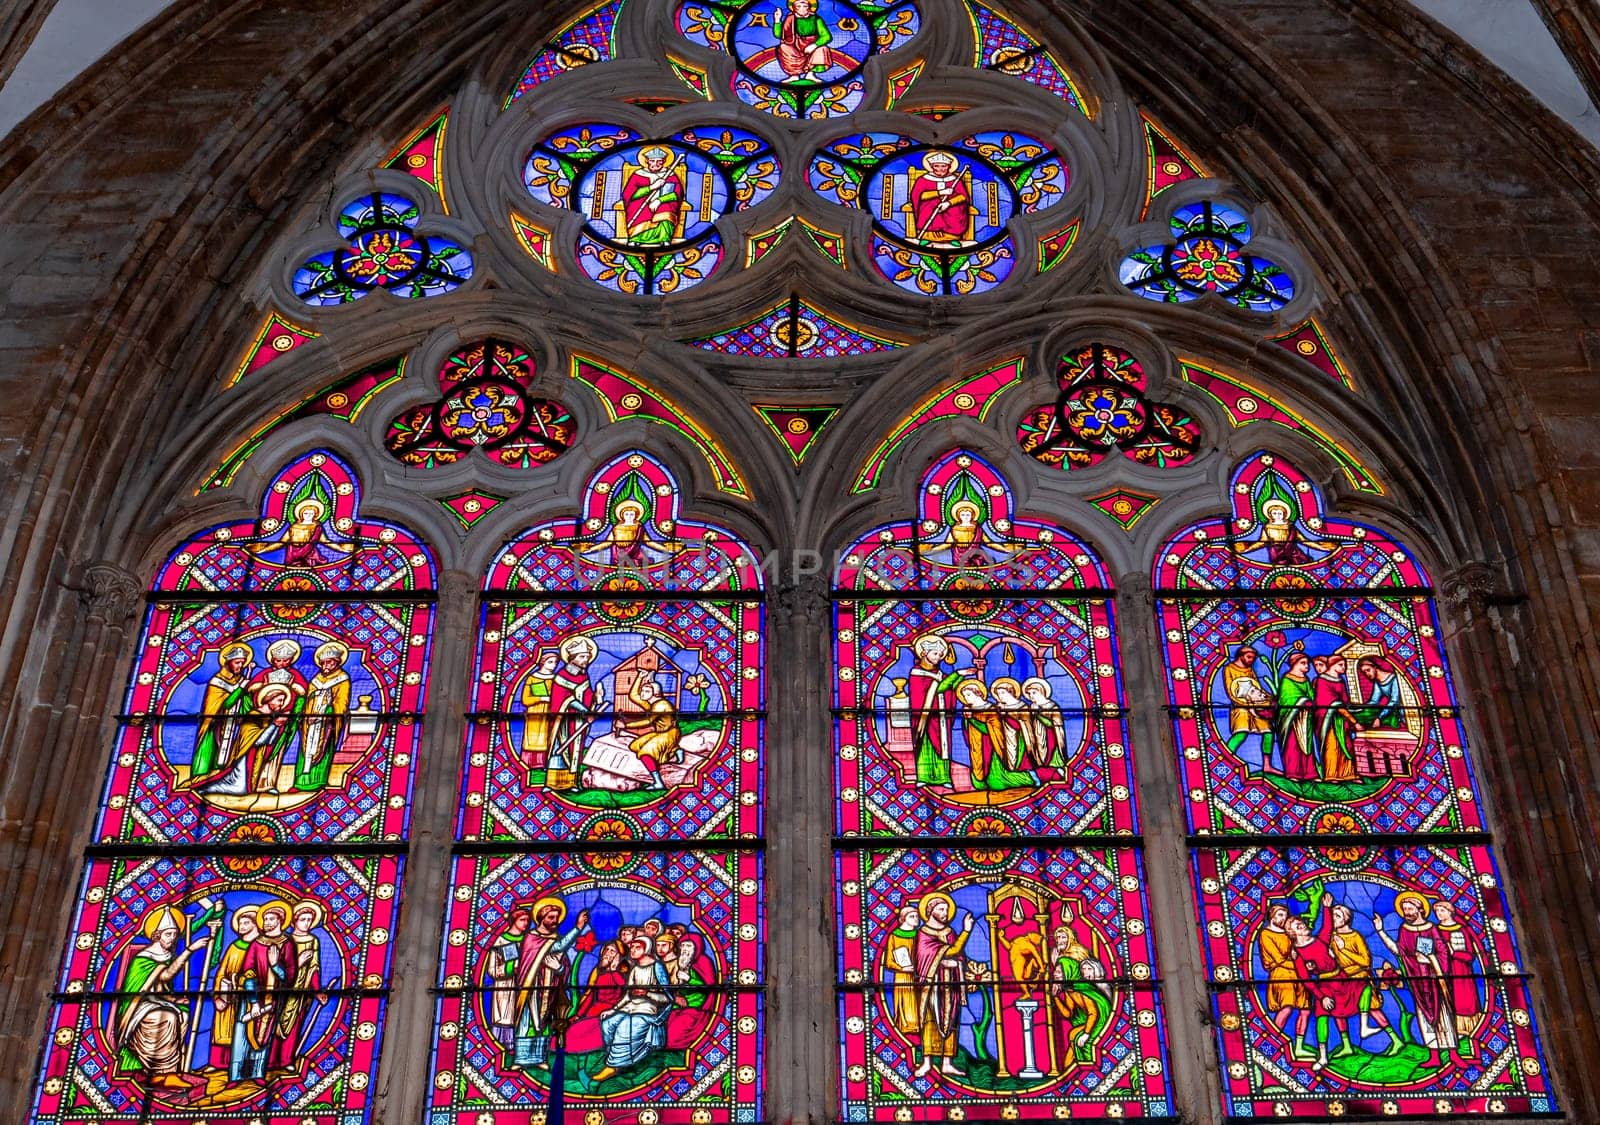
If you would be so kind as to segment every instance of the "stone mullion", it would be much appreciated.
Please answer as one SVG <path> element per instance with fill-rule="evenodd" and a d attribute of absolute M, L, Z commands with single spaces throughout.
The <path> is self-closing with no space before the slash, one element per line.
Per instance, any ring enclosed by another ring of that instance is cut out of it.
<path fill-rule="evenodd" d="M 396 934 L 386 1032 L 379 1072 L 375 1077 L 374 1122 L 403 1125 L 424 1120 L 432 1045 L 437 967 L 454 838 L 459 773 L 466 723 L 462 701 L 470 697 L 469 684 L 478 626 L 477 576 L 448 570 L 441 575 L 422 735 L 418 743 L 410 838 L 402 887 L 403 902 Z"/>
<path fill-rule="evenodd" d="M 1174 1114 L 1190 1125 L 1214 1125 L 1222 1120 L 1219 1063 L 1212 1023 L 1213 1013 L 1197 930 L 1199 916 L 1194 899 L 1184 797 L 1176 763 L 1156 605 L 1147 575 L 1137 572 L 1120 578 L 1116 600 L 1123 680 L 1129 711 L 1127 727 L 1138 787 L 1146 887 L 1164 1008 L 1169 1058 L 1169 1088 Z"/>
<path fill-rule="evenodd" d="M 765 802 L 767 947 L 766 960 L 766 1120 L 791 1125 L 831 1120 L 836 1102 L 838 1055 L 835 1027 L 831 836 L 833 816 L 831 700 L 832 636 L 826 581 L 821 574 L 785 581 L 769 605 L 767 661 L 768 722 L 765 745 Z"/>

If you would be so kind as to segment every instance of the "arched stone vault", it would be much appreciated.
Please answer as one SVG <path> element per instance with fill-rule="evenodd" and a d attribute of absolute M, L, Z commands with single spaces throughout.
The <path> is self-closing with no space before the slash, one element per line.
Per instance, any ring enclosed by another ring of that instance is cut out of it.
<path fill-rule="evenodd" d="M 1600 943 L 1599 748 L 1596 737 L 1600 579 L 1600 379 L 1600 277 L 1591 264 L 1600 241 L 1600 157 L 1469 49 L 1402 8 L 1370 0 L 1068 0 L 1017 7 L 1043 32 L 1081 30 L 1099 66 L 1219 172 L 1266 202 L 1319 269 L 1327 319 L 1374 407 L 1345 408 L 1346 427 L 1368 426 L 1402 523 L 1413 527 L 1452 606 L 1458 668 L 1479 725 L 1478 757 L 1564 1102 L 1574 1120 L 1600 1120 L 1600 998 L 1590 984 Z M 260 258 L 319 206 L 354 152 L 375 152 L 452 93 L 487 55 L 523 54 L 556 20 L 508 0 L 319 0 L 287 6 L 242 0 L 173 9 L 13 133 L 0 150 L 0 255 L 8 285 L 0 332 L 0 481 L 4 482 L 0 600 L 0 956 L 10 979 L 0 1010 L 0 1108 L 23 1117 L 54 968 L 125 665 L 139 581 L 173 535 L 234 503 L 189 497 L 207 452 L 184 422 L 204 413 L 258 313 L 251 300 Z M 399 1004 L 377 1121 L 418 1121 L 421 1091 L 395 1078 L 420 1066 L 445 840 L 421 832 L 413 844 L 412 906 L 395 974 L 410 987 Z M 393 305 L 289 378 L 307 387 L 441 326 L 440 314 Z M 794 527 L 767 507 L 749 521 L 776 544 L 802 544 L 865 525 L 842 496 L 842 464 L 799 505 Z M 770 1075 L 772 1115 L 821 1117 L 806 1074 L 826 1074 L 834 1046 L 819 1034 Z M 1203 1085 L 1212 1046 L 1194 1033 L 1172 1044 L 1197 1112 L 1216 1113 Z M 787 488 L 788 468 L 768 446 L 735 445 L 761 496 Z M 1176 347 L 1195 326 L 1181 315 L 1108 303 L 1104 316 L 1152 326 Z M 774 822 L 774 859 L 806 887 L 826 878 L 818 854 L 785 845 Z M 452 305 L 455 321 L 519 315 L 505 290 Z M 443 602 L 469 604 L 477 559 L 448 560 Z M 428 806 L 451 807 L 453 764 L 436 762 L 418 788 Z M 804 591 L 777 591 L 776 631 L 818 612 Z M 871 442 L 897 415 L 881 393 L 882 410 L 862 412 L 857 440 Z M 210 448 L 219 452 L 260 416 L 241 406 L 220 412 L 237 425 Z M 464 662 L 468 638 L 441 637 L 437 660 Z M 906 481 L 933 448 L 911 447 L 895 473 Z M 1170 950 L 1168 978 L 1197 965 L 1197 951 Z M 1210 349 L 1233 346 L 1247 368 L 1251 344 L 1211 331 Z M 776 1021 L 774 1035 L 801 1033 L 805 1018 Z M 773 653 L 815 660 L 791 639 Z M 800 1016 L 832 1018 L 826 998 Z M 438 746 L 460 743 L 441 720 Z"/>

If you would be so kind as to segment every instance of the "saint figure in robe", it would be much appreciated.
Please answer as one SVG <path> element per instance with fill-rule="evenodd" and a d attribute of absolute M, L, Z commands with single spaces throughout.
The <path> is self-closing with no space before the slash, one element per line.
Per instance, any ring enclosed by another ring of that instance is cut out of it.
<path fill-rule="evenodd" d="M 242 1017 L 252 1050 L 263 1052 L 267 1074 L 288 1074 L 296 1065 L 296 1045 L 289 1037 L 282 1021 L 289 990 L 293 989 L 297 974 L 296 947 L 287 930 L 292 912 L 288 902 L 273 900 L 261 905 L 257 915 L 260 932 L 247 952 L 240 971 L 240 979 L 245 990 L 254 994 L 254 1002 Z"/>
<path fill-rule="evenodd" d="M 1048 963 L 1049 995 L 1059 1017 L 1060 1046 L 1070 1050 L 1072 1058 L 1079 1062 L 1090 1062 L 1093 1057 L 1093 1043 L 1108 1024 L 1112 1013 L 1112 992 L 1106 981 L 1108 968 L 1084 946 L 1073 929 L 1064 923 L 1053 931 Z"/>
<path fill-rule="evenodd" d="M 1248 741 L 1257 740 L 1259 749 L 1244 757 L 1247 766 L 1259 771 L 1277 767 L 1273 760 L 1273 729 L 1274 699 L 1262 685 L 1258 666 L 1259 652 L 1249 644 L 1240 647 L 1233 660 L 1224 665 L 1222 672 L 1224 691 L 1229 701 L 1227 747 L 1239 755 Z"/>
<path fill-rule="evenodd" d="M 527 1069 L 547 1064 L 550 1039 L 569 1012 L 571 1004 L 569 977 L 571 966 L 570 952 L 580 937 L 590 932 L 588 910 L 580 911 L 573 927 L 564 934 L 559 930 L 567 912 L 566 904 L 558 898 L 548 897 L 535 902 L 532 909 L 533 925 L 522 938 L 517 960 L 516 1020 L 513 1046 L 515 1065 Z"/>
<path fill-rule="evenodd" d="M 977 209 L 973 205 L 971 172 L 962 168 L 956 155 L 944 149 L 934 149 L 924 153 L 920 167 L 909 170 L 906 208 L 909 227 L 907 234 L 911 240 L 932 244 L 964 245 L 973 242 Z"/>
<path fill-rule="evenodd" d="M 559 645 L 558 654 L 561 664 L 551 681 L 550 705 L 554 716 L 545 785 L 552 790 L 573 789 L 577 783 L 577 769 L 581 760 L 584 740 L 594 722 L 598 710 L 604 705 L 603 688 L 592 684 L 588 676 L 588 669 L 598 654 L 598 647 L 588 636 L 570 636 Z"/>
<path fill-rule="evenodd" d="M 141 929 L 148 942 L 131 957 L 118 989 L 110 1038 L 123 1072 L 142 1072 L 154 1086 L 193 1090 L 204 1082 L 185 1074 L 190 1068 L 186 1053 L 188 1032 L 193 1015 L 190 1005 L 177 996 L 190 982 L 181 981 L 192 955 L 214 941 L 221 927 L 221 917 L 209 917 L 193 939 L 183 944 L 190 923 L 180 909 L 163 905 L 148 915 Z"/>
<path fill-rule="evenodd" d="M 202 789 L 213 784 L 232 772 L 245 752 L 242 737 L 242 717 L 252 709 L 248 675 L 253 659 L 251 648 L 241 642 L 223 646 L 219 656 L 220 668 L 207 683 L 202 704 L 202 716 L 198 725 L 195 749 L 190 766 L 190 776 L 183 788 Z"/>
<path fill-rule="evenodd" d="M 1032 677 L 1022 683 L 1022 694 L 1031 710 L 1030 724 L 1032 753 L 1036 772 L 1042 781 L 1063 782 L 1069 780 L 1067 769 L 1067 733 L 1061 709 L 1053 701 L 1051 683 L 1040 677 Z"/>
<path fill-rule="evenodd" d="M 517 1018 L 517 977 L 522 943 L 532 921 L 532 907 L 524 902 L 512 906 L 506 927 L 494 936 L 487 951 L 485 973 L 491 994 L 489 1001 L 490 1027 L 495 1040 L 508 1051 L 513 1048 Z"/>
<path fill-rule="evenodd" d="M 944 671 L 944 666 L 952 661 L 953 649 L 947 640 L 936 634 L 926 634 L 912 643 L 913 663 L 908 679 L 913 739 L 916 750 L 916 776 L 919 784 L 949 786 L 952 782 L 951 766 L 952 738 L 956 709 L 956 687 L 964 677 L 960 671 Z"/>
<path fill-rule="evenodd" d="M 1375 931 L 1388 949 L 1399 959 L 1402 973 L 1411 994 L 1414 1026 L 1428 1054 L 1427 1066 L 1434 1067 L 1442 1064 L 1441 1054 L 1456 1049 L 1458 1042 L 1452 993 L 1448 977 L 1450 962 L 1447 939 L 1432 921 L 1428 899 L 1418 893 L 1406 890 L 1395 897 L 1395 909 L 1402 921 L 1396 937 L 1389 936 L 1381 915 L 1374 915 Z"/>
<path fill-rule="evenodd" d="M 625 165 L 625 176 L 616 208 L 619 217 L 617 233 L 619 241 L 642 247 L 670 245 L 681 236 L 684 218 L 690 206 L 687 201 L 687 170 L 683 160 L 666 147 L 652 146 L 641 151 L 639 165 Z"/>
<path fill-rule="evenodd" d="M 1322 780 L 1328 782 L 1354 781 L 1356 777 L 1353 738 L 1359 727 L 1350 703 L 1345 677 L 1347 662 L 1343 656 L 1333 655 L 1325 658 L 1319 657 L 1312 662 L 1317 674 L 1314 689 L 1314 698 Z"/>
<path fill-rule="evenodd" d="M 581 1080 L 586 1089 L 591 1089 L 624 1068 L 635 1064 L 666 1045 L 667 1020 L 674 1005 L 671 981 L 667 968 L 655 954 L 656 942 L 638 935 L 631 944 L 623 998 L 600 1021 L 600 1030 L 606 1053 L 604 1065 Z"/>
<path fill-rule="evenodd" d="M 792 0 L 789 10 L 779 22 L 777 57 L 784 74 L 791 78 L 820 77 L 836 64 L 848 69 L 854 66 L 854 60 L 830 49 L 829 45 L 833 40 L 832 30 L 818 14 L 815 0 Z"/>
<path fill-rule="evenodd" d="M 240 1018 L 252 999 L 242 988 L 241 974 L 245 958 L 259 933 L 257 924 L 258 906 L 248 905 L 234 912 L 230 921 L 237 938 L 223 951 L 214 979 L 212 1039 L 210 1062 L 212 1067 L 227 1073 L 231 1082 L 261 1078 L 264 1074 L 264 1055 L 258 1068 L 251 1057 Z"/>
<path fill-rule="evenodd" d="M 552 705 L 553 685 L 561 658 L 557 652 L 546 652 L 524 681 L 521 691 L 521 700 L 524 710 L 520 756 L 523 766 L 529 771 L 545 769 L 547 765 L 555 720 Z"/>
<path fill-rule="evenodd" d="M 351 681 L 345 665 L 349 655 L 349 648 L 336 640 L 319 645 L 313 655 L 319 671 L 308 683 L 299 755 L 295 771 L 294 786 L 296 790 L 314 792 L 326 788 L 335 756 L 342 746 L 348 729 L 351 692 Z"/>
<path fill-rule="evenodd" d="M 906 905 L 899 910 L 898 923 L 885 942 L 883 951 L 884 969 L 887 980 L 892 982 L 891 999 L 892 1022 L 899 1032 L 913 1042 L 917 1041 L 921 1025 L 919 1010 L 915 954 L 918 933 L 921 923 L 917 905 Z"/>
<path fill-rule="evenodd" d="M 956 910 L 953 900 L 943 892 L 931 892 L 919 902 L 919 915 L 923 921 L 916 942 L 916 964 L 922 1059 L 915 1076 L 926 1076 L 936 1064 L 943 1074 L 959 1077 L 964 1074 L 955 1066 L 954 1057 L 959 1045 L 961 1014 L 966 998 L 966 979 L 963 954 L 973 926 L 973 917 L 968 913 L 958 931 L 953 925 Z"/>
<path fill-rule="evenodd" d="M 1282 750 L 1284 775 L 1292 779 L 1314 781 L 1319 777 L 1320 757 L 1313 718 L 1314 688 L 1310 681 L 1311 659 L 1303 652 L 1294 652 L 1289 658 L 1283 675 L 1279 681 L 1275 722 L 1276 741 Z"/>

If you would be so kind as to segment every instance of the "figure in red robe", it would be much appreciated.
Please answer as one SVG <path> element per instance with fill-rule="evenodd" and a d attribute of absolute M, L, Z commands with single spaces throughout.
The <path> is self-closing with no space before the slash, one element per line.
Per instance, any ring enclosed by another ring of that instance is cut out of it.
<path fill-rule="evenodd" d="M 827 24 L 817 13 L 815 0 L 793 0 L 789 11 L 781 21 L 778 38 L 777 57 L 780 66 L 787 77 L 796 78 L 804 76 L 819 77 L 835 65 L 850 69 L 855 66 L 855 60 L 830 48 L 832 33 Z"/>
<path fill-rule="evenodd" d="M 611 1010 L 622 998 L 627 987 L 627 973 L 624 967 L 624 949 L 618 942 L 611 942 L 603 946 L 599 955 L 599 964 L 592 972 L 576 1012 L 576 1018 L 597 1017 Z"/>
<path fill-rule="evenodd" d="M 1311 1069 L 1320 1072 L 1328 1063 L 1327 1049 L 1329 1020 L 1344 1004 L 1346 988 L 1339 978 L 1339 966 L 1327 942 L 1313 934 L 1305 918 L 1291 915 L 1284 926 L 1294 943 L 1293 962 L 1296 974 L 1304 984 L 1310 1001 L 1311 1018 L 1306 1020 L 1306 1033 L 1314 1025 L 1318 1033 L 1317 1057 Z M 1302 1042 L 1308 1053 L 1310 1045 L 1303 1037 Z"/>
<path fill-rule="evenodd" d="M 629 244 L 642 246 L 664 246 L 677 240 L 681 227 L 681 221 L 688 208 L 685 164 L 681 159 L 674 160 L 671 150 L 658 146 L 645 149 L 640 155 L 640 164 L 630 168 L 624 181 L 616 207 L 620 214 L 618 237 Z"/>
<path fill-rule="evenodd" d="M 1382 916 L 1374 916 L 1375 933 L 1398 959 L 1413 1002 L 1414 1024 L 1424 1047 L 1429 1051 L 1427 1066 L 1435 1067 L 1441 1064 L 1441 1053 L 1457 1048 L 1457 1035 L 1452 993 L 1447 975 L 1448 941 L 1431 920 L 1428 900 L 1418 892 L 1406 891 L 1396 896 L 1395 907 L 1403 922 L 1395 938 L 1386 933 Z"/>
<path fill-rule="evenodd" d="M 928 243 L 966 244 L 973 240 L 976 213 L 972 201 L 970 171 L 963 170 L 956 155 L 936 148 L 924 154 L 920 168 L 910 170 L 907 204 L 911 226 L 907 233 L 912 239 Z"/>
<path fill-rule="evenodd" d="M 241 987 L 247 992 L 254 992 L 256 1008 L 245 1013 L 246 1032 L 253 1050 L 264 1051 L 267 1074 L 294 1070 L 296 1045 L 292 1038 L 293 1014 L 285 1008 L 286 992 L 294 987 L 298 969 L 296 947 L 287 930 L 292 910 L 287 903 L 275 899 L 261 906 L 257 913 L 258 934 L 245 956 L 239 972 Z"/>
<path fill-rule="evenodd" d="M 1474 958 L 1468 929 L 1456 919 L 1455 909 L 1451 903 L 1442 900 L 1434 904 L 1435 927 L 1442 939 L 1441 962 L 1449 979 L 1448 986 L 1457 1034 L 1457 1054 L 1464 1057 L 1472 1053 L 1472 1036 L 1480 1020 L 1482 1005 L 1474 972 Z"/>
<path fill-rule="evenodd" d="M 552 789 L 573 789 L 576 785 L 585 737 L 593 724 L 596 712 L 602 704 L 602 691 L 594 686 L 588 678 L 588 668 L 598 654 L 597 646 L 588 636 L 567 637 L 557 649 L 562 664 L 550 681 L 548 707 L 553 718 L 545 784 Z"/>

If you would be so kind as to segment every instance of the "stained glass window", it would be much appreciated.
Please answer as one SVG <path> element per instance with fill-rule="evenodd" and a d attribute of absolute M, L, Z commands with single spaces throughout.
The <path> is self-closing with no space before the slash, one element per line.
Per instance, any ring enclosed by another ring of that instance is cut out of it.
<path fill-rule="evenodd" d="M 434 564 L 427 548 L 402 528 L 361 517 L 358 481 L 331 453 L 313 451 L 273 478 L 257 519 L 217 526 L 174 552 L 156 575 L 94 838 L 99 846 L 84 875 L 32 1120 L 51 1125 L 127 1122 L 365 1122 L 378 1057 L 431 638 Z"/>
<path fill-rule="evenodd" d="M 511 468 L 526 468 L 551 462 L 571 446 L 578 430 L 570 411 L 558 401 L 530 393 L 536 374 L 534 362 L 527 349 L 490 338 L 451 352 L 436 374 L 440 397 L 434 401 L 406 409 L 391 420 L 384 442 L 391 455 L 403 463 L 420 468 L 453 464 L 480 448 L 497 463 Z"/>
<path fill-rule="evenodd" d="M 848 1121 L 894 1121 L 981 1112 L 1006 1116 L 1166 1116 L 1170 1113 L 1160 1004 L 1146 908 L 1109 577 L 1088 546 L 1065 529 L 1017 517 L 1009 485 L 981 458 L 960 450 L 945 455 L 923 476 L 916 519 L 876 529 L 847 549 L 836 580 L 837 874 L 843 1118 Z"/>
<path fill-rule="evenodd" d="M 906 341 L 854 326 L 802 297 L 793 295 L 741 323 L 710 335 L 693 338 L 685 342 L 704 350 L 748 358 L 832 359 L 891 351 L 906 346 Z"/>
<path fill-rule="evenodd" d="M 1042 463 L 1067 470 L 1089 468 L 1117 452 L 1141 464 L 1164 468 L 1188 463 L 1195 455 L 1202 437 L 1199 424 L 1182 408 L 1147 397 L 1147 380 L 1142 364 L 1126 350 L 1095 342 L 1061 358 L 1056 372 L 1058 394 L 1055 403 L 1030 409 L 1019 423 L 1016 438 L 1023 450 Z"/>
<path fill-rule="evenodd" d="M 346 244 L 307 258 L 293 274 L 293 289 L 303 302 L 317 307 L 355 302 L 380 289 L 408 298 L 432 297 L 452 291 L 472 277 L 474 265 L 470 251 L 452 239 L 424 232 L 420 208 L 411 200 L 399 194 L 375 192 L 348 202 L 337 215 L 337 229 Z"/>
<path fill-rule="evenodd" d="M 540 85 L 567 71 L 593 63 L 608 61 L 613 57 L 616 20 L 623 5 L 621 0 L 610 0 L 592 8 L 562 28 L 528 64 L 505 103 L 507 107 Z"/>
<path fill-rule="evenodd" d="M 896 49 L 920 31 L 921 17 L 912 0 L 797 0 L 778 8 L 758 0 L 730 4 L 717 0 L 686 0 L 678 5 L 676 21 L 679 33 L 692 43 L 732 55 L 736 67 L 731 89 L 741 101 L 777 116 L 802 119 L 842 116 L 861 108 L 867 91 L 866 64 L 877 54 Z"/>
<path fill-rule="evenodd" d="M 864 210 L 872 217 L 871 259 L 879 272 L 895 286 L 924 295 L 964 295 L 987 291 L 1006 279 L 1015 263 L 1016 248 L 1007 226 L 1013 215 L 1042 211 L 1062 201 L 1070 181 L 1066 163 L 1048 144 L 1016 132 L 984 132 L 967 135 L 949 144 L 929 144 L 891 132 L 855 133 L 827 145 L 811 160 L 809 185 L 827 201 Z"/>
<path fill-rule="evenodd" d="M 1232 474 L 1232 514 L 1193 525 L 1166 545 L 1155 574 L 1174 727 L 1190 828 L 1201 926 L 1213 997 L 1228 1113 L 1240 1119 L 1292 1116 L 1548 1112 L 1552 1109 L 1520 959 L 1487 837 L 1427 575 L 1410 552 L 1376 529 L 1328 515 L 1320 492 L 1298 469 L 1272 454 L 1259 453 Z"/>
<path fill-rule="evenodd" d="M 1016 77 L 1062 98 L 1081 112 L 1087 113 L 1083 99 L 1066 70 L 1048 48 L 995 7 L 965 0 L 974 38 L 974 65 L 980 68 Z"/>
<path fill-rule="evenodd" d="M 1150 300 L 1186 304 L 1212 293 L 1242 310 L 1271 313 L 1283 308 L 1297 293 L 1293 278 L 1278 263 L 1246 248 L 1254 234 L 1250 219 L 1238 208 L 1222 202 L 1205 200 L 1176 208 L 1169 221 L 1170 241 L 1137 248 L 1124 259 L 1119 270 L 1122 283 L 1135 293 Z"/>
<path fill-rule="evenodd" d="M 655 295 L 686 289 L 705 281 L 722 258 L 723 244 L 714 224 L 725 214 L 757 205 L 774 191 L 781 167 L 769 143 L 752 132 L 725 126 L 682 130 L 664 137 L 647 138 L 625 125 L 593 124 L 565 128 L 543 138 L 530 152 L 524 167 L 524 183 L 531 196 L 542 204 L 574 210 L 586 219 L 575 250 L 580 266 L 592 280 L 624 294 Z"/>
<path fill-rule="evenodd" d="M 753 1122 L 759 1119 L 762 992 L 761 753 L 764 699 L 762 587 L 754 556 L 732 533 L 681 517 L 679 484 L 660 462 L 642 452 L 609 461 L 590 481 L 580 515 L 539 525 L 501 549 L 485 579 L 441 977 L 432 1089 L 433 1121 L 525 1122 L 530 1107 L 648 1111 L 660 1122 Z"/>

